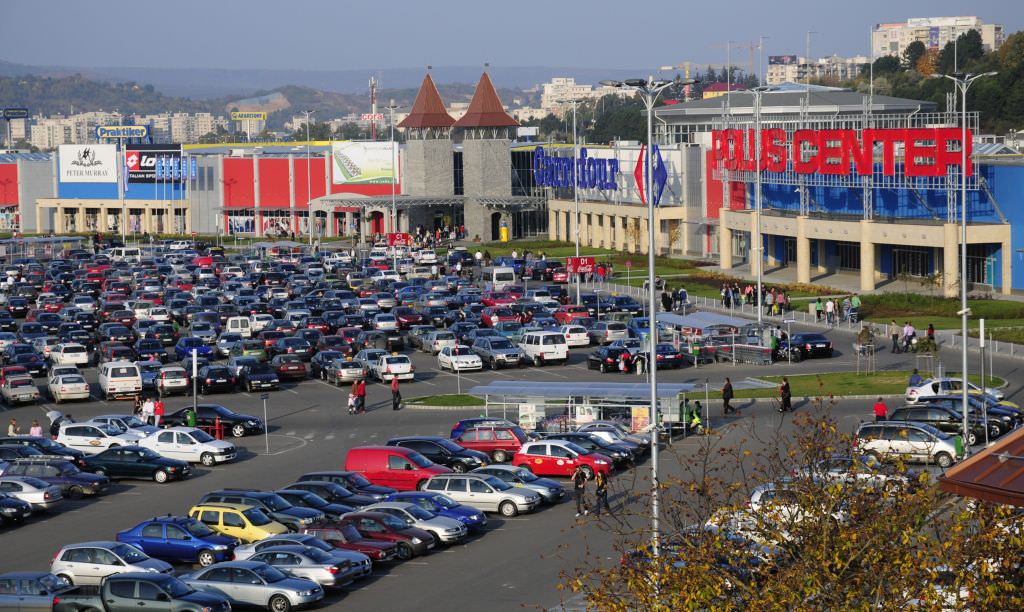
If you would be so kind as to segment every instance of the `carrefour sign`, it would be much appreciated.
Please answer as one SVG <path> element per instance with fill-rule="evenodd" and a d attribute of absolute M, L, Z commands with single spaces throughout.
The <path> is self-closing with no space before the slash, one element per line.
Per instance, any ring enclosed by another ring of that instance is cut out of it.
<path fill-rule="evenodd" d="M 103 139 L 146 138 L 149 134 L 149 130 L 147 126 L 128 126 L 119 125 L 115 126 L 96 126 L 96 134 L 98 138 Z"/>
<path fill-rule="evenodd" d="M 587 148 L 579 149 L 579 158 L 574 161 L 572 157 L 557 156 L 546 153 L 543 147 L 537 147 L 534 154 L 533 169 L 535 183 L 540 186 L 559 187 L 571 187 L 574 183 L 580 189 L 618 190 L 616 180 L 619 170 L 619 161 L 615 159 L 588 157 Z"/>

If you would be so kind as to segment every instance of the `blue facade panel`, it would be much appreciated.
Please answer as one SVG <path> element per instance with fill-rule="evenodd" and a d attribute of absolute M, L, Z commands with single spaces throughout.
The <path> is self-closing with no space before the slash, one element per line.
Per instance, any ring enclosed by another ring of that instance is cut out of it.
<path fill-rule="evenodd" d="M 125 195 L 126 200 L 179 200 L 185 198 L 185 190 L 183 185 L 179 183 L 161 183 L 131 183 Z"/>
<path fill-rule="evenodd" d="M 985 167 L 992 172 L 988 185 L 1011 226 L 1011 248 L 1013 252 L 1009 254 L 997 253 L 997 272 L 1001 269 L 1002 256 L 1012 256 L 1012 285 L 1013 289 L 1024 289 L 1024 254 L 1017 252 L 1019 248 L 1024 247 L 1024 165 L 1001 165 Z M 995 280 L 1000 281 L 998 272 Z"/>
<path fill-rule="evenodd" d="M 70 183 L 60 182 L 58 185 L 58 197 L 65 198 L 94 199 L 118 199 L 118 188 L 117 183 Z"/>

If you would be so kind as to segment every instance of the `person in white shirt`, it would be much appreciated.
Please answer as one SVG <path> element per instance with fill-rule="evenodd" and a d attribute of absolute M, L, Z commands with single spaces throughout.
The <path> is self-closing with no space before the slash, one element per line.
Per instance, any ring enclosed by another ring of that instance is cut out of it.
<path fill-rule="evenodd" d="M 142 417 L 143 421 L 149 424 L 153 424 L 154 417 L 155 413 L 155 406 L 154 402 L 152 398 L 148 398 L 143 402 L 142 409 Z"/>
<path fill-rule="evenodd" d="M 825 301 L 824 308 L 826 316 L 826 322 L 829 326 L 833 324 L 834 318 L 835 304 L 833 300 L 829 299 Z"/>

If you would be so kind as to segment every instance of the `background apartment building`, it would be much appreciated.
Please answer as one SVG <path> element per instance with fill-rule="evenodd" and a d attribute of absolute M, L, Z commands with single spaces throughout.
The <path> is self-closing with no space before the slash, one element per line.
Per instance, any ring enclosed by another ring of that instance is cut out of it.
<path fill-rule="evenodd" d="M 987 24 L 975 16 L 960 16 L 958 17 L 943 17 L 913 18 L 901 23 L 887 23 L 877 24 L 872 30 L 872 51 L 874 58 L 888 55 L 899 56 L 911 42 L 920 41 L 928 48 L 940 49 L 971 29 L 979 32 L 985 50 L 990 51 L 999 48 L 1005 39 L 1003 24 Z"/>
<path fill-rule="evenodd" d="M 823 79 L 839 82 L 855 78 L 860 74 L 863 67 L 869 64 L 870 59 L 863 56 L 858 56 L 846 58 L 835 55 L 829 57 L 813 59 L 794 55 L 782 55 L 780 56 L 769 56 L 766 78 L 767 85 L 778 85 L 789 82 L 797 83 L 803 82 L 807 79 Z"/>

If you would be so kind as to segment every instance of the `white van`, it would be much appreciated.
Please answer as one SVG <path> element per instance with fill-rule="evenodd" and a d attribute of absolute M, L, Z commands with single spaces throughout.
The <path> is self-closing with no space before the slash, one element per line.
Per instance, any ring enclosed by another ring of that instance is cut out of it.
<path fill-rule="evenodd" d="M 564 336 L 557 332 L 529 332 L 524 334 L 518 345 L 530 362 L 537 366 L 541 366 L 548 363 L 557 362 L 566 363 L 568 358 L 568 345 Z"/>
<path fill-rule="evenodd" d="M 252 338 L 253 324 L 248 317 L 240 316 L 236 316 L 234 317 L 229 317 L 226 322 L 225 331 L 229 333 L 235 333 L 239 334 L 244 338 Z"/>
<path fill-rule="evenodd" d="M 105 400 L 121 397 L 136 397 L 142 392 L 142 382 L 140 370 L 137 365 L 129 361 L 117 361 L 103 364 L 99 369 L 98 381 Z"/>
<path fill-rule="evenodd" d="M 494 291 L 500 291 L 516 282 L 514 267 L 502 266 L 497 266 L 490 269 L 487 282 L 490 289 Z"/>
<path fill-rule="evenodd" d="M 111 260 L 116 261 L 126 261 L 137 262 L 141 260 L 142 254 L 140 249 L 136 247 L 117 247 L 106 250 L 106 253 Z"/>

